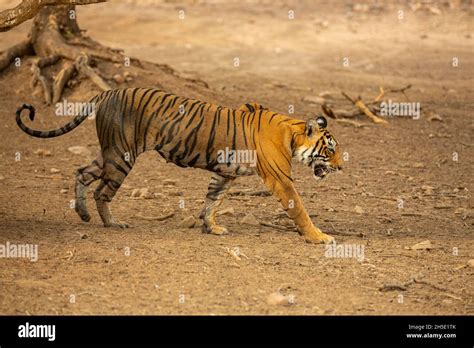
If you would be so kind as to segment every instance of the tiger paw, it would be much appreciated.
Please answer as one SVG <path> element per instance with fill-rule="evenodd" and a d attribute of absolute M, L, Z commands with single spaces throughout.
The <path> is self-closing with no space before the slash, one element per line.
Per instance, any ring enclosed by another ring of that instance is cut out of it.
<path fill-rule="evenodd" d="M 228 231 L 225 227 L 217 225 L 213 225 L 211 226 L 203 226 L 205 233 L 208 233 L 216 235 L 220 235 L 227 234 L 228 232 Z"/>
<path fill-rule="evenodd" d="M 324 233 L 319 230 L 315 232 L 304 235 L 305 241 L 309 243 L 316 244 L 323 244 L 321 243 L 328 244 L 332 243 L 336 240 L 331 236 Z"/>
<path fill-rule="evenodd" d="M 111 221 L 111 222 L 104 224 L 104 227 L 120 228 L 123 229 L 131 227 L 131 225 L 127 223 L 123 222 L 121 222 Z"/>

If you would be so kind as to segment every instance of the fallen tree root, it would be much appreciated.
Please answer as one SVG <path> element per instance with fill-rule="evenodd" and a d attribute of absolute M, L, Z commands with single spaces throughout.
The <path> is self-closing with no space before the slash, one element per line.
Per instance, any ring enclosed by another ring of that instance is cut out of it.
<path fill-rule="evenodd" d="M 76 71 L 75 64 L 68 61 L 64 63 L 62 68 L 55 78 L 53 85 L 53 104 L 58 103 L 61 98 L 64 88 L 68 82 L 73 76 Z"/>
<path fill-rule="evenodd" d="M 89 63 L 90 59 L 88 55 L 84 54 L 82 54 L 76 59 L 75 64 L 76 69 L 84 74 L 95 84 L 101 89 L 104 91 L 110 90 L 111 86 L 106 82 L 90 67 Z"/>
<path fill-rule="evenodd" d="M 32 88 L 39 82 L 43 89 L 45 101 L 49 106 L 52 102 L 52 93 L 49 81 L 41 74 L 41 68 L 54 64 L 59 60 L 59 56 L 53 55 L 51 56 L 36 59 L 32 64 L 30 69 L 33 75 L 31 83 Z"/>
<path fill-rule="evenodd" d="M 19 58 L 33 53 L 33 47 L 30 40 L 26 40 L 11 47 L 3 52 L 0 56 L 0 72 L 7 68 L 15 58 Z"/>

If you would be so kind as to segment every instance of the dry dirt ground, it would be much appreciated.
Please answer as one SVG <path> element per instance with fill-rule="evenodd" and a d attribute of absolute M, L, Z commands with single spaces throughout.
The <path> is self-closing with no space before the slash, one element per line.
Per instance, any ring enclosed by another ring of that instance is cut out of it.
<path fill-rule="evenodd" d="M 350 108 L 340 91 L 371 100 L 378 94 L 379 86 L 396 89 L 412 83 L 413 87 L 405 92 L 411 102 L 421 102 L 421 118 L 393 117 L 387 126 L 374 124 L 362 117 L 356 118 L 363 128 L 329 119 L 329 126 L 346 152 L 345 170 L 318 184 L 307 168 L 295 163 L 293 178 L 316 225 L 336 237 L 337 243 L 364 246 L 364 259 L 325 257 L 325 246 L 306 244 L 296 232 L 241 224 L 240 219 L 252 212 L 262 223 L 289 224 L 273 197 L 233 195 L 221 207 L 234 209 L 234 215 L 219 218 L 231 233 L 220 237 L 203 234 L 200 228 L 180 228 L 179 223 L 186 217 L 199 215 L 210 176 L 208 172 L 166 164 L 156 152 L 142 155 L 113 202 L 114 215 L 134 225 L 128 230 L 103 229 L 90 193 L 89 200 L 92 222 L 83 224 L 70 206 L 73 195 L 74 171 L 94 157 L 99 147 L 92 120 L 65 136 L 47 140 L 31 138 L 16 128 L 14 112 L 23 101 L 36 105 L 38 113 L 34 128 L 47 129 L 64 124 L 69 118 L 53 116 L 54 108 L 45 106 L 40 93 L 30 88 L 29 58 L 0 75 L 0 243 L 38 244 L 39 260 L 0 258 L 0 314 L 369 314 L 474 314 L 473 269 L 467 262 L 474 258 L 473 225 L 474 108 L 473 91 L 473 10 L 449 9 L 441 4 L 439 14 L 424 10 L 414 11 L 406 2 L 354 8 L 347 1 L 282 3 L 271 1 L 242 2 L 236 1 L 191 2 L 184 4 L 149 1 L 117 1 L 78 9 L 79 23 L 92 37 L 107 46 L 124 49 L 126 55 L 161 64 L 117 68 L 122 72 L 129 68 L 133 79 L 121 86 L 160 86 L 172 92 L 234 107 L 253 100 L 286 115 L 293 104 L 295 117 L 304 119 L 320 111 L 320 107 L 302 100 L 327 91 L 326 98 L 335 108 Z M 76 88 L 65 93 L 69 101 L 85 101 L 99 90 L 79 76 Z M 26 37 L 30 23 L 0 35 L 0 51 Z M 257 177 L 238 179 L 233 190 L 252 191 L 265 189 Z M 294 303 L 284 306 L 267 304 L 268 296 L 278 290 Z M 131 198 L 132 189 L 145 187 L 157 194 L 155 199 Z M 162 222 L 143 220 L 137 216 L 159 216 L 175 211 L 175 216 Z M 92 156 L 72 155 L 67 149 L 71 146 L 86 146 Z M 407 247 L 429 239 L 431 250 L 412 250 Z M 385 285 L 406 283 L 415 278 L 417 282 L 406 284 L 405 289 L 379 290 Z M 113 74 L 114 65 L 102 65 L 105 74 Z M 407 101 L 401 93 L 389 95 L 395 101 Z M 34 154 L 39 148 L 51 152 L 50 157 Z M 2 1 L 0 9 L 9 8 L 14 1 Z M 240 260 L 228 251 L 240 250 Z M 436 112 L 442 120 L 429 120 Z M 344 57 L 349 59 L 349 66 L 343 66 Z M 289 10 L 294 11 L 294 19 L 289 19 Z M 460 63 L 453 67 L 453 57 Z M 52 175 L 51 168 L 61 170 Z"/>

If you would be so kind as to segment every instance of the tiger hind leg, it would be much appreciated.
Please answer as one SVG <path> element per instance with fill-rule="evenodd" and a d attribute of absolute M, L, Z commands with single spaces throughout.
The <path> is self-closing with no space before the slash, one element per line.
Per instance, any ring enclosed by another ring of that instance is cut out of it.
<path fill-rule="evenodd" d="M 234 179 L 221 176 L 217 174 L 212 174 L 211 181 L 208 187 L 208 192 L 206 196 L 205 206 L 200 215 L 200 218 L 203 219 L 203 232 L 218 235 L 224 234 L 228 232 L 226 228 L 218 225 L 215 218 L 216 210 L 220 205 L 226 193 L 229 189 Z"/>
<path fill-rule="evenodd" d="M 115 221 L 111 213 L 109 205 L 118 190 L 125 179 L 130 169 L 128 168 L 121 168 L 112 160 L 106 161 L 104 163 L 104 167 L 103 176 L 100 183 L 94 193 L 94 198 L 96 202 L 97 209 L 105 227 L 114 227 L 127 228 L 132 226 L 125 222 Z"/>
<path fill-rule="evenodd" d="M 101 178 L 103 174 L 103 159 L 101 153 L 91 164 L 82 166 L 78 169 L 76 173 L 75 194 L 75 210 L 83 221 L 88 222 L 90 221 L 91 217 L 88 211 L 86 203 L 86 194 L 88 186 L 93 182 Z"/>

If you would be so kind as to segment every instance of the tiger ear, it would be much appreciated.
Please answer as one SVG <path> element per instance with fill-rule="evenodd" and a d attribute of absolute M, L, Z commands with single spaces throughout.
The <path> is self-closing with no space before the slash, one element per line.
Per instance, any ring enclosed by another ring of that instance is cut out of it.
<path fill-rule="evenodd" d="M 307 136 L 311 136 L 313 134 L 318 130 L 326 129 L 327 125 L 327 121 L 325 117 L 321 116 L 320 116 L 315 119 L 310 119 L 306 121 L 306 125 L 305 130 Z"/>
<path fill-rule="evenodd" d="M 325 129 L 327 126 L 327 121 L 325 117 L 321 115 L 322 116 L 318 116 L 316 120 L 317 123 L 321 129 Z"/>

